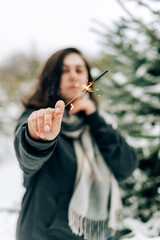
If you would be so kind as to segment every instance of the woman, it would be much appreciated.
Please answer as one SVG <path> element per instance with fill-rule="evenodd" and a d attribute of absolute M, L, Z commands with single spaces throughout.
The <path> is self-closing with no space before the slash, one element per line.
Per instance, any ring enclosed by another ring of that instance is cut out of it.
<path fill-rule="evenodd" d="M 22 203 L 21 211 L 18 222 L 16 234 L 17 240 L 41 240 L 102 239 L 106 239 L 112 235 L 115 228 L 116 220 L 116 213 L 119 209 L 120 205 L 120 199 L 117 181 L 124 179 L 130 176 L 136 167 L 137 163 L 136 155 L 134 149 L 128 145 L 123 137 L 110 125 L 106 123 L 97 110 L 97 101 L 94 96 L 93 91 L 86 95 L 85 91 L 75 99 L 73 103 L 74 107 L 73 110 L 64 106 L 80 93 L 80 91 L 92 81 L 89 65 L 79 50 L 72 48 L 68 48 L 59 51 L 52 55 L 44 65 L 39 75 L 39 81 L 34 93 L 23 102 L 26 109 L 20 118 L 15 133 L 15 148 L 17 157 L 21 168 L 24 174 L 24 186 L 26 190 Z"/>

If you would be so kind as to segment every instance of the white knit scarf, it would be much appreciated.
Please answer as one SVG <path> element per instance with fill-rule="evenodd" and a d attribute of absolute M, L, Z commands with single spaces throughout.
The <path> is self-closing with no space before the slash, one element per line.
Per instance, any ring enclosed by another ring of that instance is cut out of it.
<path fill-rule="evenodd" d="M 89 131 L 89 127 L 85 125 L 82 119 L 75 115 L 69 117 L 66 115 L 64 115 L 62 126 L 62 133 L 67 136 L 73 138 L 74 147 L 78 164 L 76 177 L 74 186 L 74 190 L 69 206 L 68 213 L 69 225 L 73 233 L 80 236 L 84 235 L 84 239 L 91 240 L 105 240 L 113 234 L 117 228 L 119 224 L 119 214 L 122 206 L 121 201 L 120 193 L 118 184 L 112 172 L 107 165 L 103 158 L 95 141 Z"/>

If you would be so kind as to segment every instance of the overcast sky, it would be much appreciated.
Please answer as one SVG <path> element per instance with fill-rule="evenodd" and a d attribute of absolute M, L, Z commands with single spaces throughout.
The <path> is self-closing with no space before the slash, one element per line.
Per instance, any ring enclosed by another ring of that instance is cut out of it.
<path fill-rule="evenodd" d="M 74 46 L 79 48 L 89 55 L 94 56 L 101 50 L 101 46 L 98 42 L 98 36 L 90 30 L 92 27 L 96 26 L 93 19 L 103 22 L 109 26 L 121 16 L 126 16 L 126 14 L 119 5 L 116 0 L 0 0 L 0 64 L 2 63 L 15 53 L 21 53 L 30 54 L 33 50 L 42 55 L 47 57 L 55 51 L 63 47 Z M 133 15 L 137 14 L 143 18 L 147 18 L 144 12 L 140 12 L 140 7 L 135 6 L 133 1 L 126 1 L 122 1 L 126 6 L 126 3 L 130 2 L 128 6 Z"/>
<path fill-rule="evenodd" d="M 45 55 L 52 53 L 53 51 L 63 47 L 70 46 L 78 47 L 82 50 L 94 56 L 101 49 L 97 42 L 98 38 L 90 29 L 94 26 L 92 19 L 96 19 L 105 23 L 108 24 L 119 18 L 120 15 L 125 15 L 123 11 L 115 0 L 65 0 L 0 0 L 0 63 L 4 62 L 7 59 L 13 54 L 20 52 L 29 53 L 34 49 L 39 53 Z"/>

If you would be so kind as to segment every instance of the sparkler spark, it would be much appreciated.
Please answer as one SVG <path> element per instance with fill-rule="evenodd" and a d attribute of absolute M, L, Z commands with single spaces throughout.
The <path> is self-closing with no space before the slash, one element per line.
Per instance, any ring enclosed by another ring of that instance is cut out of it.
<path fill-rule="evenodd" d="M 73 110 L 74 106 L 71 102 L 70 106 L 71 104 L 71 109 L 69 110 Z"/>
<path fill-rule="evenodd" d="M 84 85 L 84 89 L 72 99 L 64 106 L 66 107 L 70 104 L 79 96 L 85 91 L 91 91 L 89 90 L 93 91 L 92 90 L 90 87 L 98 80 L 109 71 L 107 70 L 104 72 L 93 81 L 90 83 L 89 84 L 89 85 L 85 87 Z"/>
<path fill-rule="evenodd" d="M 92 88 L 90 86 L 90 82 L 88 86 L 83 85 L 83 87 L 87 90 L 85 91 L 92 92 L 93 92 Z"/>

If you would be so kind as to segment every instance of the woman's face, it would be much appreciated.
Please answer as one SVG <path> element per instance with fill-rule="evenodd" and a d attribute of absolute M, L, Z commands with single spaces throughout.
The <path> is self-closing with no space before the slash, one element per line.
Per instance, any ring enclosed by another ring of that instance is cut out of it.
<path fill-rule="evenodd" d="M 67 103 L 71 100 L 77 95 L 79 94 L 84 87 L 88 85 L 88 72 L 85 63 L 83 59 L 79 54 L 75 53 L 70 53 L 64 58 L 62 68 L 62 74 L 60 80 L 60 95 L 65 102 Z M 81 94 L 80 98 L 82 96 Z"/>

